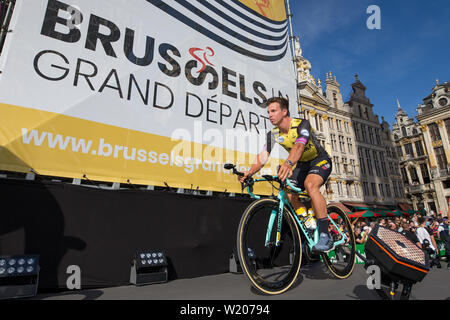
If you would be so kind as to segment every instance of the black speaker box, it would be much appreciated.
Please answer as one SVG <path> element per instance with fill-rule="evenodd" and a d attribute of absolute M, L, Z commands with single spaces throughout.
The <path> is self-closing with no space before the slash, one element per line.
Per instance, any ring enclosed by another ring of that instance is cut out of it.
<path fill-rule="evenodd" d="M 424 277 L 428 274 L 429 268 L 429 261 L 428 257 L 422 249 L 418 247 L 402 234 L 398 232 L 388 229 L 377 224 L 370 234 L 365 246 L 365 251 L 367 259 L 372 260 L 381 268 L 382 272 L 389 275 L 392 279 L 412 284 L 418 282 L 422 281 Z"/>

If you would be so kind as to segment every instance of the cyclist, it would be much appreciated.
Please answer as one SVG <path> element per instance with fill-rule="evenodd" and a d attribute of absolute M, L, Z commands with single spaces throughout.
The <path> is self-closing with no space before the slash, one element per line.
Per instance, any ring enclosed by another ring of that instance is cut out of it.
<path fill-rule="evenodd" d="M 278 143 L 286 149 L 289 153 L 287 160 L 281 165 L 277 175 L 283 181 L 288 177 L 297 187 L 307 191 L 311 199 L 312 205 L 318 222 L 319 234 L 319 241 L 313 248 L 314 251 L 323 252 L 327 252 L 333 249 L 333 241 L 328 230 L 328 223 L 326 201 L 319 189 L 325 182 L 331 173 L 332 169 L 332 164 L 329 155 L 317 140 L 309 121 L 290 117 L 289 108 L 289 100 L 282 98 L 277 97 L 267 100 L 267 110 L 270 122 L 275 126 L 271 131 L 267 132 L 266 139 L 266 144 L 263 149 L 257 156 L 255 162 L 248 171 L 244 172 L 244 176 L 238 178 L 242 183 L 247 177 L 251 177 L 261 169 L 267 162 L 271 151 L 275 143 Z M 298 214 L 303 213 L 306 209 L 297 196 L 288 193 L 288 197 L 290 202 Z"/>

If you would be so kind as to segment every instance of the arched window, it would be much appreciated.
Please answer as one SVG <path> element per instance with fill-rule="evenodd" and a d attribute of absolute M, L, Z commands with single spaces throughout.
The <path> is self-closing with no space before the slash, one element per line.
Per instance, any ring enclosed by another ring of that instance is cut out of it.
<path fill-rule="evenodd" d="M 407 132 L 405 127 L 402 127 L 401 130 L 402 130 L 402 134 L 403 136 L 407 136 Z"/>

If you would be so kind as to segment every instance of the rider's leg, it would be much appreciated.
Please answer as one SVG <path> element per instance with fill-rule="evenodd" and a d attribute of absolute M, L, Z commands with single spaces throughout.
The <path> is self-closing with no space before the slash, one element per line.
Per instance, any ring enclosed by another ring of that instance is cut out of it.
<path fill-rule="evenodd" d="M 311 199 L 312 206 L 315 213 L 317 219 L 322 219 L 327 217 L 326 201 L 320 191 L 320 188 L 324 182 L 322 177 L 318 175 L 314 174 L 309 174 L 306 178 L 304 184 L 306 190 Z"/>
<path fill-rule="evenodd" d="M 307 174 L 307 171 L 303 169 L 299 168 L 295 168 L 292 175 L 289 179 L 293 185 L 302 189 L 304 189 L 304 187 L 302 184 L 298 185 L 298 180 L 304 180 Z M 308 210 L 307 209 L 305 205 L 301 202 L 297 194 L 293 193 L 287 192 L 287 196 L 290 203 L 294 209 L 297 213 L 298 215 L 301 211 L 296 211 L 300 208 L 302 208 L 306 211 Z"/>
<path fill-rule="evenodd" d="M 305 205 L 299 200 L 298 195 L 289 193 L 287 193 L 287 197 L 288 197 L 290 203 L 296 212 L 298 212 L 297 210 L 302 207 L 306 210 L 305 211 L 307 210 Z"/>
<path fill-rule="evenodd" d="M 306 190 L 311 199 L 312 206 L 314 210 L 318 223 L 319 241 L 313 248 L 313 250 L 318 251 L 325 252 L 331 250 L 333 247 L 333 242 L 329 234 L 328 229 L 329 224 L 327 214 L 326 201 L 320 191 L 320 187 L 324 182 L 323 178 L 319 175 L 315 174 L 309 174 L 306 178 L 304 184 Z"/>

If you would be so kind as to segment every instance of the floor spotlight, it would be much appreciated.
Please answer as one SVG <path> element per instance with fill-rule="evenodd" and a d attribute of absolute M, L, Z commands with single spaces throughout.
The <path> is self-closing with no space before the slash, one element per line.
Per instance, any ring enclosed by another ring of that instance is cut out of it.
<path fill-rule="evenodd" d="M 167 265 L 168 267 L 167 259 L 164 251 L 160 250 L 146 250 L 144 251 L 138 251 L 133 258 L 132 263 L 130 275 L 130 283 L 138 286 L 143 285 L 158 283 L 162 283 L 167 282 L 168 278 Z"/>
<path fill-rule="evenodd" d="M 39 255 L 12 255 L 10 256 L 0 256 L 0 299 L 6 299 L 28 297 L 36 296 L 38 286 L 40 269 L 39 264 Z"/>

